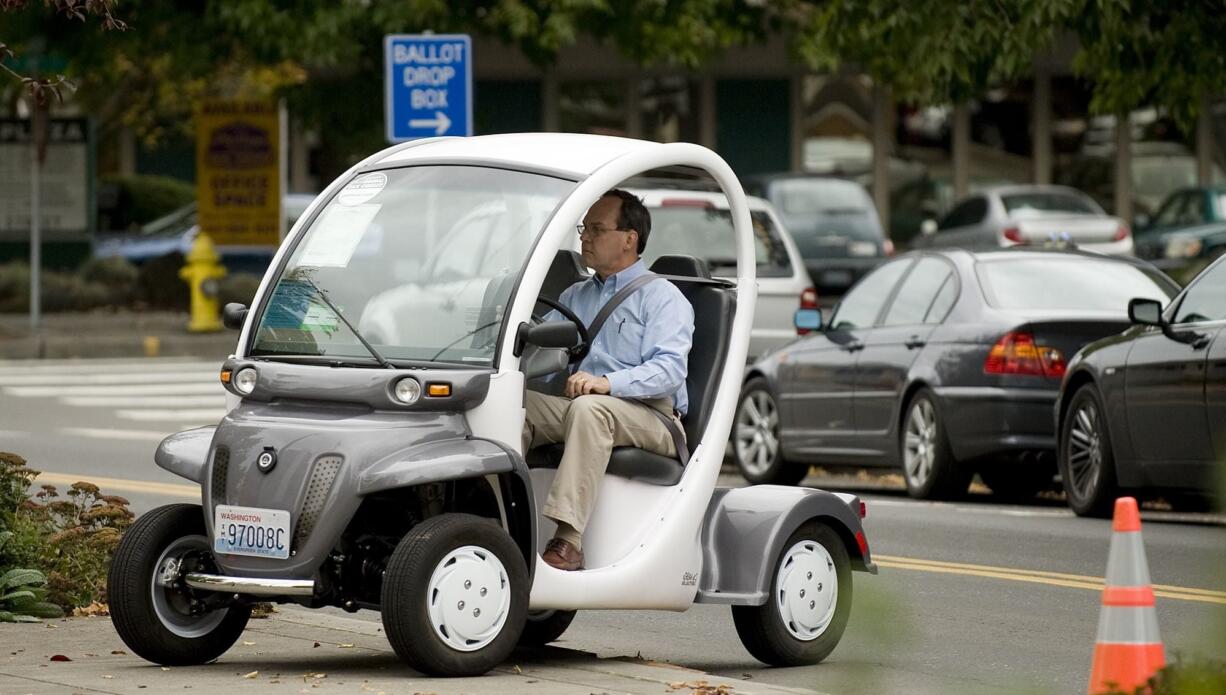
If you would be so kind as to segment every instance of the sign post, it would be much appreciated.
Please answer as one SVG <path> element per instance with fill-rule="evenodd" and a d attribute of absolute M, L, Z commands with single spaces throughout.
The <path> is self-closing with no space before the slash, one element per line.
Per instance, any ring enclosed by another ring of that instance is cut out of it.
<path fill-rule="evenodd" d="M 467 136 L 472 134 L 472 79 L 471 40 L 468 35 L 425 35 L 386 35 L 385 40 L 385 76 L 386 132 L 388 141 L 394 143 L 426 137 L 445 136 Z"/>

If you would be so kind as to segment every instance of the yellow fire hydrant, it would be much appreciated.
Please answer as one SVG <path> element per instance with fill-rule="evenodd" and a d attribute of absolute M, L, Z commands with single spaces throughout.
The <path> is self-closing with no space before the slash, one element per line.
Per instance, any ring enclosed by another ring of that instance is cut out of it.
<path fill-rule="evenodd" d="M 211 239 L 205 233 L 199 232 L 186 258 L 186 263 L 178 275 L 189 285 L 191 293 L 189 332 L 202 332 L 219 331 L 224 328 L 220 318 L 218 292 L 218 280 L 226 275 L 226 270 L 220 263 L 220 258 Z"/>

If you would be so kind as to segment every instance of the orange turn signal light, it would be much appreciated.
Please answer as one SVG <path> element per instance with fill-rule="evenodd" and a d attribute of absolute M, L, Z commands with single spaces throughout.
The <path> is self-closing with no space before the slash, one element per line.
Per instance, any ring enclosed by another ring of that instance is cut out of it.
<path fill-rule="evenodd" d="M 227 384 L 231 382 L 232 370 L 222 370 L 220 374 L 220 379 L 223 384 Z"/>
<path fill-rule="evenodd" d="M 449 397 L 451 394 L 451 385 L 448 383 L 429 383 L 427 389 L 427 393 L 429 397 Z"/>

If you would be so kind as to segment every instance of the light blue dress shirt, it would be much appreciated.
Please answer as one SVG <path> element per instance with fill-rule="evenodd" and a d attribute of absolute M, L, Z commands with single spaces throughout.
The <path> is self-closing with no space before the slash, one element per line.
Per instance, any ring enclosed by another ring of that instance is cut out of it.
<path fill-rule="evenodd" d="M 686 383 L 688 357 L 692 344 L 694 328 L 694 313 L 691 305 L 678 288 L 666 280 L 655 280 L 641 287 L 622 302 L 610 315 L 578 369 L 608 379 L 612 396 L 630 398 L 662 398 L 671 396 L 675 409 L 683 415 L 689 410 Z M 571 309 L 588 326 L 603 306 L 628 282 L 649 272 L 641 259 L 627 268 L 602 280 L 595 275 L 566 289 L 559 298 L 560 303 Z M 546 320 L 563 320 L 562 315 L 552 310 Z"/>

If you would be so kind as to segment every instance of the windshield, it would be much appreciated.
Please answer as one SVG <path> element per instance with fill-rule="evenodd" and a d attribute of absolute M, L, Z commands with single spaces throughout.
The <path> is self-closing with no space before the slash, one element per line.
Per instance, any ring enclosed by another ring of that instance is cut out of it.
<path fill-rule="evenodd" d="M 857 184 L 838 180 L 797 178 L 781 180 L 774 184 L 774 190 L 781 213 L 786 216 L 838 211 L 864 211 L 869 208 L 870 202 L 864 189 Z"/>
<path fill-rule="evenodd" d="M 1156 271 L 1148 271 L 1124 262 L 1076 257 L 1061 258 L 1054 257 L 992 260 L 977 264 L 976 270 L 988 302 L 991 306 L 1004 309 L 1031 310 L 1065 309 L 1114 312 L 1126 317 L 1129 300 L 1133 298 L 1149 298 L 1167 304 L 1176 292 Z"/>
<path fill-rule="evenodd" d="M 705 260 L 714 276 L 734 276 L 736 269 L 736 253 L 735 236 L 730 210 L 699 206 L 651 207 L 652 229 L 643 257 L 648 268 L 659 256 L 678 254 L 694 256 Z M 758 277 L 782 277 L 792 275 L 792 270 L 787 251 L 769 215 L 761 211 L 751 211 Z"/>
<path fill-rule="evenodd" d="M 339 191 L 312 221 L 285 264 L 260 318 L 251 352 L 252 356 L 287 355 L 375 361 L 337 312 L 339 311 L 390 362 L 444 362 L 492 366 L 504 309 L 534 241 L 573 182 L 534 174 L 471 166 L 425 166 L 361 174 Z"/>
<path fill-rule="evenodd" d="M 1009 194 L 1000 196 L 1008 215 L 1019 217 L 1018 213 L 1039 212 L 1058 212 L 1099 215 L 1103 212 L 1087 198 L 1065 193 L 1055 192 Z"/>

